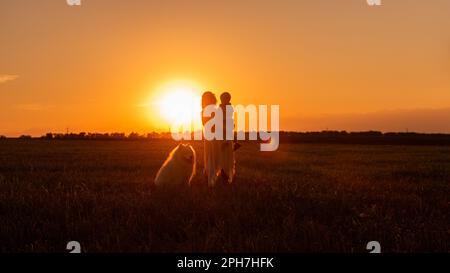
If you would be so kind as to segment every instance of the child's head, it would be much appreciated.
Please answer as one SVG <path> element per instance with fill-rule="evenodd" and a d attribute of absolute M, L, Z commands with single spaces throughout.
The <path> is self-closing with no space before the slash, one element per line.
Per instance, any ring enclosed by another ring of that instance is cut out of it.
<path fill-rule="evenodd" d="M 229 104 L 231 100 L 231 94 L 227 92 L 225 92 L 220 95 L 221 104 Z"/>

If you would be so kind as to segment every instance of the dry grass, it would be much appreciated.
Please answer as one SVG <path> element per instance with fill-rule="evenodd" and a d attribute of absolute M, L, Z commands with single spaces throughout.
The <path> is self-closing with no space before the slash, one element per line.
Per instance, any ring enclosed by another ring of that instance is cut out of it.
<path fill-rule="evenodd" d="M 222 185 L 211 190 L 207 188 L 200 174 L 196 177 L 192 188 L 182 188 L 175 192 L 158 191 L 150 186 L 156 172 L 175 143 L 171 141 L 62 141 L 27 140 L 0 140 L 0 252 L 64 252 L 67 241 L 78 240 L 86 252 L 341 252 L 365 252 L 366 242 L 374 240 L 380 241 L 383 252 L 423 252 L 436 251 L 447 252 L 450 248 L 450 147 L 291 144 L 281 145 L 279 151 L 271 153 L 259 153 L 257 144 L 246 144 L 237 152 L 238 170 L 236 183 L 230 186 Z M 200 159 L 202 154 L 201 142 L 194 144 Z"/>

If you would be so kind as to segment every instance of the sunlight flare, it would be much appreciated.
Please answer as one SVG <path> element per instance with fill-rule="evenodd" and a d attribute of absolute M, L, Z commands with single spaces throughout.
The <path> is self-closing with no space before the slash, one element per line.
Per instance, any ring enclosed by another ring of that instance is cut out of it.
<path fill-rule="evenodd" d="M 201 127 L 201 101 L 200 90 L 196 85 L 189 82 L 173 82 L 162 86 L 155 96 L 154 104 L 156 107 L 156 115 L 160 117 L 169 128 L 173 130 L 192 131 L 200 125 Z"/>

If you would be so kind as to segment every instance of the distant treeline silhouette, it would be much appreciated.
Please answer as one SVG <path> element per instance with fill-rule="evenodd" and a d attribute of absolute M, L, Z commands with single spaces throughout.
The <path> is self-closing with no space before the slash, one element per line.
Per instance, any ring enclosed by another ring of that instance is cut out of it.
<path fill-rule="evenodd" d="M 325 143 L 348 144 L 400 145 L 450 145 L 450 134 L 432 134 L 408 132 L 388 132 L 384 133 L 377 131 L 354 132 L 338 131 L 323 131 L 319 132 L 280 132 L 280 143 Z"/>
<path fill-rule="evenodd" d="M 377 131 L 354 132 L 340 131 L 301 132 L 280 131 L 280 143 L 307 143 L 352 144 L 394 145 L 450 145 L 450 134 L 431 134 L 408 132 L 390 132 L 384 133 Z M 26 135 L 19 136 L 19 139 L 33 139 L 56 140 L 144 140 L 167 139 L 171 139 L 171 134 L 168 132 L 159 133 L 155 132 L 145 134 L 133 133 L 128 134 L 122 133 L 90 133 L 82 132 L 80 133 L 47 133 L 46 135 L 36 138 Z M 245 139 L 249 139 L 249 134 L 247 131 Z M 6 136 L 0 136 L 0 139 L 6 139 Z"/>
<path fill-rule="evenodd" d="M 160 133 L 154 132 L 145 134 L 141 134 L 134 132 L 129 134 L 121 133 L 90 133 L 82 132 L 80 133 L 68 133 L 64 134 L 58 133 L 49 133 L 39 138 L 43 139 L 56 140 L 137 140 L 154 139 L 158 139 L 171 138 L 171 133 Z"/>

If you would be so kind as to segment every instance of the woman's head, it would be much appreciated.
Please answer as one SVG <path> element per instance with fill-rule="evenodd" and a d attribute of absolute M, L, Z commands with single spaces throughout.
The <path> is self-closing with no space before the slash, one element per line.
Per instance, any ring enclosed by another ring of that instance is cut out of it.
<path fill-rule="evenodd" d="M 202 96 L 202 108 L 204 108 L 208 106 L 209 105 L 215 105 L 217 102 L 217 100 L 215 96 L 212 92 L 208 91 L 206 92 L 204 92 Z"/>

